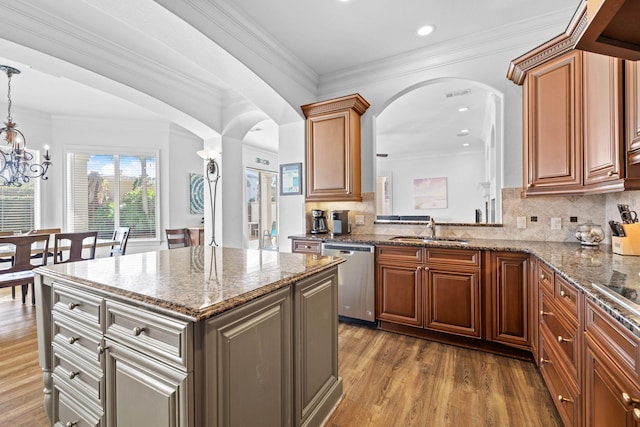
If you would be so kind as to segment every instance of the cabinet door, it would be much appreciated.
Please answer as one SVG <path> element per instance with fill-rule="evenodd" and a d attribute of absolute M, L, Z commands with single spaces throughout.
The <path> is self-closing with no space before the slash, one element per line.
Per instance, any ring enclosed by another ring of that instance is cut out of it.
<path fill-rule="evenodd" d="M 519 253 L 493 253 L 492 258 L 492 266 L 493 272 L 491 306 L 492 317 L 491 322 L 491 340 L 530 349 L 531 343 L 531 309 L 530 304 L 532 300 L 528 281 L 529 271 L 529 255 Z"/>
<path fill-rule="evenodd" d="M 164 364 L 134 351 L 116 342 L 107 339 L 106 377 L 107 399 L 107 424 L 113 426 L 188 426 L 193 425 L 193 409 L 188 406 L 196 400 L 189 395 L 193 390 L 192 376 Z"/>
<path fill-rule="evenodd" d="M 626 61 L 625 78 L 625 111 L 627 151 L 629 152 L 629 164 L 640 164 L 640 69 L 637 62 L 630 61 Z"/>
<path fill-rule="evenodd" d="M 306 156 L 307 164 L 307 200 L 362 200 L 360 185 L 361 178 L 360 161 L 360 116 L 348 110 L 314 116 L 307 119 L 307 151 Z"/>
<path fill-rule="evenodd" d="M 624 145 L 621 141 L 623 136 L 622 125 L 622 67 L 619 59 L 588 52 L 583 52 L 583 110 L 584 132 L 584 186 L 617 179 L 624 177 Z"/>
<path fill-rule="evenodd" d="M 481 337 L 480 282 L 480 276 L 479 271 L 456 271 L 428 268 L 425 298 L 425 328 L 477 338 Z"/>
<path fill-rule="evenodd" d="M 292 426 L 293 409 L 292 384 L 292 334 L 291 291 L 287 287 L 209 320 L 205 326 L 206 341 L 205 345 L 206 371 L 204 382 L 206 400 L 205 404 L 206 420 L 202 425 L 231 427 L 238 426 Z"/>
<path fill-rule="evenodd" d="M 587 336 L 585 354 L 585 387 L 584 394 L 586 426 L 591 427 L 620 426 L 636 427 L 640 426 L 640 411 L 638 407 L 640 403 L 640 390 L 617 369 L 600 348 L 591 338 Z"/>
<path fill-rule="evenodd" d="M 525 141 L 524 160 L 526 192 L 548 194 L 576 191 L 582 186 L 582 157 L 581 142 L 582 138 L 581 53 L 574 51 L 537 67 L 529 72 L 524 93 L 524 133 Z"/>
<path fill-rule="evenodd" d="M 339 395 L 341 395 L 341 386 L 338 375 L 338 312 L 337 308 L 338 298 L 336 269 L 330 274 L 312 277 L 295 285 L 294 336 L 295 395 L 295 426 L 320 424 L 328 412 L 317 410 L 327 395 L 336 392 L 336 386 L 340 384 Z M 309 420 L 314 416 L 319 419 Z"/>
<path fill-rule="evenodd" d="M 386 321 L 413 326 L 422 326 L 423 322 L 422 305 L 422 283 L 423 271 L 421 265 L 412 264 L 392 263 L 380 261 L 377 265 L 376 286 L 376 316 L 378 320 Z"/>

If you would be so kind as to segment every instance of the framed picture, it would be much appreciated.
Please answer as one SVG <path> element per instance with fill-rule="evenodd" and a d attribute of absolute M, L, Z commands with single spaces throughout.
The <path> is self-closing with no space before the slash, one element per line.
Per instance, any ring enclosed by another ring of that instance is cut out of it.
<path fill-rule="evenodd" d="M 280 195 L 301 195 L 302 193 L 301 171 L 302 167 L 302 163 L 293 163 L 289 164 L 280 164 Z"/>
<path fill-rule="evenodd" d="M 194 173 L 190 173 L 190 182 L 189 186 L 190 202 L 190 214 L 202 214 L 204 211 L 204 180 L 203 175 Z"/>

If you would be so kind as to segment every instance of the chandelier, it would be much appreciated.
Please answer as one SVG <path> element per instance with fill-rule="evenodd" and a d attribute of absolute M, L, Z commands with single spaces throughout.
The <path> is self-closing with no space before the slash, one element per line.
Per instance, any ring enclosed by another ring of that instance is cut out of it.
<path fill-rule="evenodd" d="M 26 149 L 26 139 L 21 131 L 16 128 L 17 125 L 13 122 L 11 114 L 12 101 L 11 98 L 11 79 L 13 75 L 21 73 L 18 69 L 4 65 L 0 65 L 0 70 L 5 72 L 8 78 L 8 90 L 7 94 L 8 102 L 8 110 L 7 121 L 3 124 L 6 126 L 0 129 L 0 144 L 4 141 L 6 145 L 0 147 L 0 186 L 21 186 L 28 183 L 33 179 L 40 178 L 47 181 L 46 173 L 51 164 L 48 148 L 45 148 L 44 161 L 40 164 L 33 162 L 34 155 Z"/>

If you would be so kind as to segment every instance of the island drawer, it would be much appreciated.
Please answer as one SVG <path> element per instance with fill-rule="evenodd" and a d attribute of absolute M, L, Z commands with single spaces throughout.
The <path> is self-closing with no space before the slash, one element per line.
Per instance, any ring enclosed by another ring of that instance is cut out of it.
<path fill-rule="evenodd" d="M 298 240 L 292 240 L 292 252 L 297 253 L 321 254 L 321 247 L 322 241 Z"/>
<path fill-rule="evenodd" d="M 73 354 L 55 343 L 52 344 L 53 356 L 53 376 L 54 384 L 66 384 L 68 390 L 82 400 L 90 402 L 97 407 L 103 407 L 105 401 L 104 392 L 105 388 L 103 371 Z"/>
<path fill-rule="evenodd" d="M 53 390 L 53 398 L 54 402 L 53 409 L 53 425 L 60 427 L 70 425 L 78 427 L 101 427 L 106 426 L 104 411 L 100 408 L 89 410 L 84 406 L 67 391 L 65 387 L 60 388 L 56 386 Z"/>
<path fill-rule="evenodd" d="M 190 371 L 192 367 L 190 351 L 192 340 L 192 328 L 191 323 L 162 315 L 142 308 L 125 305 L 111 300 L 106 300 L 106 337 L 118 341 L 152 357 L 164 361 L 173 366 Z"/>
<path fill-rule="evenodd" d="M 100 366 L 100 352 L 99 348 L 102 342 L 102 335 L 81 326 L 77 324 L 58 312 L 53 312 L 53 342 L 65 349 L 69 352 L 75 354 L 98 367 Z"/>
<path fill-rule="evenodd" d="M 102 333 L 104 329 L 104 299 L 87 292 L 66 286 L 58 282 L 54 282 L 52 286 L 52 303 L 54 312 L 57 312 L 68 318 L 72 319 L 91 329 Z"/>

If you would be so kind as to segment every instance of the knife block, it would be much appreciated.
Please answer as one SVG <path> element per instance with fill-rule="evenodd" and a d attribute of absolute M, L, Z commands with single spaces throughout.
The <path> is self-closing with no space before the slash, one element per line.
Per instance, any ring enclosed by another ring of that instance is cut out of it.
<path fill-rule="evenodd" d="M 626 237 L 612 236 L 612 252 L 618 254 L 623 255 L 640 256 L 640 223 L 633 223 L 629 224 L 622 224 Z"/>

